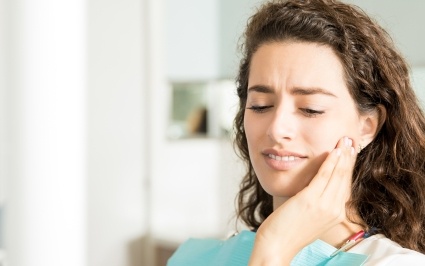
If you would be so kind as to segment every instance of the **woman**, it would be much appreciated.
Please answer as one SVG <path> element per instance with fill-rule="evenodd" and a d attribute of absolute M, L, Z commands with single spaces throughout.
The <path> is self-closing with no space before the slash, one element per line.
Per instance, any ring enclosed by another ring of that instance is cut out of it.
<path fill-rule="evenodd" d="M 407 64 L 397 51 L 387 33 L 358 8 L 333 0 L 284 0 L 267 2 L 250 18 L 245 32 L 242 57 L 237 80 L 237 92 L 240 100 L 239 109 L 235 120 L 236 142 L 241 158 L 246 162 L 247 172 L 242 182 L 238 198 L 238 216 L 253 232 L 253 249 L 237 256 L 246 256 L 251 265 L 425 265 L 425 211 L 425 119 L 410 84 Z M 233 265 L 228 258 L 217 263 L 219 255 L 210 256 L 210 265 Z M 357 262 L 349 263 L 346 254 L 357 254 L 361 256 Z M 343 245 L 350 239 L 348 247 Z"/>
<path fill-rule="evenodd" d="M 425 120 L 409 81 L 408 67 L 395 48 L 388 34 L 359 9 L 336 1 L 314 0 L 310 1 L 277 1 L 264 4 L 250 20 L 245 33 L 245 41 L 238 79 L 239 110 L 235 122 L 237 145 L 248 167 L 239 196 L 239 217 L 252 229 L 258 229 L 251 264 L 273 265 L 270 258 L 274 258 L 277 265 L 288 263 L 302 248 L 318 238 L 336 247 L 340 246 L 357 231 L 374 229 L 379 235 L 373 243 L 394 253 L 406 253 L 423 263 L 425 256 L 394 247 L 395 243 L 418 252 L 425 253 Z M 361 248 L 367 244 L 361 242 L 354 247 L 370 256 L 369 261 L 379 260 L 390 254 L 380 254 Z M 337 152 L 331 151 L 341 137 L 347 137 L 348 146 L 355 147 L 359 153 L 355 156 L 339 142 Z M 401 256 L 394 265 L 406 265 Z"/>

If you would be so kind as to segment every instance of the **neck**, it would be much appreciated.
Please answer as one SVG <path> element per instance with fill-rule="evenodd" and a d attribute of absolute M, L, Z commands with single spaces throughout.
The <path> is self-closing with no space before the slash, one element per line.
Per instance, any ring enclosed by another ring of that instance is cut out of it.
<path fill-rule="evenodd" d="M 344 221 L 334 226 L 319 236 L 319 239 L 337 248 L 338 248 L 344 243 L 353 235 L 363 229 L 363 227 L 355 223 L 351 222 L 346 218 Z M 274 210 L 284 203 L 288 198 L 278 198 L 274 197 L 273 202 L 273 208 Z M 360 219 L 358 215 L 354 215 L 351 211 L 346 213 L 360 222 Z"/>

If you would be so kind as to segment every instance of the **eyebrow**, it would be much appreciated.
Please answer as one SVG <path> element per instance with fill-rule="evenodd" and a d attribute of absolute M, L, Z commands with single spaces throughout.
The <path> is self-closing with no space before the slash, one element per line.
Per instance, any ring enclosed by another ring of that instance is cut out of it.
<path fill-rule="evenodd" d="M 297 87 L 291 90 L 291 94 L 296 95 L 308 95 L 317 94 L 321 94 L 334 97 L 338 97 L 326 89 L 325 89 L 317 87 L 313 87 L 305 88 Z"/>
<path fill-rule="evenodd" d="M 290 90 L 292 95 L 308 95 L 321 94 L 334 97 L 338 97 L 336 95 L 325 89 L 318 87 L 296 87 Z M 265 93 L 270 94 L 274 93 L 274 89 L 268 86 L 262 85 L 255 85 L 253 86 L 248 88 L 248 93 L 253 92 Z"/>
<path fill-rule="evenodd" d="M 251 92 L 255 92 L 271 94 L 274 93 L 274 89 L 270 88 L 272 87 L 261 85 L 255 85 L 248 88 L 248 95 Z"/>

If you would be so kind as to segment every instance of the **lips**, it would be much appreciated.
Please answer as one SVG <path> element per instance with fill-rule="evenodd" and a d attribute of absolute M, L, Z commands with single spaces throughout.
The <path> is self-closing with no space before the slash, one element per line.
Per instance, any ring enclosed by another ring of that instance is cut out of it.
<path fill-rule="evenodd" d="M 282 171 L 284 171 L 292 169 L 296 167 L 302 163 L 307 157 L 307 156 L 297 153 L 289 151 L 278 150 L 272 149 L 267 149 L 262 152 L 262 153 L 268 166 L 275 170 Z"/>
<path fill-rule="evenodd" d="M 262 151 L 262 154 L 270 157 L 271 158 L 278 160 L 294 160 L 294 158 L 307 158 L 307 156 L 297 153 L 289 151 L 283 150 L 270 149 L 266 149 Z"/>
<path fill-rule="evenodd" d="M 294 161 L 296 157 L 294 156 L 277 156 L 272 154 L 268 154 L 269 157 L 275 160 L 280 161 Z"/>

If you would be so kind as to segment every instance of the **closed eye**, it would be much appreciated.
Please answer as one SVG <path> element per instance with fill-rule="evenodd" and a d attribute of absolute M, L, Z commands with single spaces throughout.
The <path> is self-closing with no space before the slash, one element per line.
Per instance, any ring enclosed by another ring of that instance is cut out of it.
<path fill-rule="evenodd" d="M 266 106 L 252 106 L 245 108 L 251 110 L 254 112 L 259 113 L 263 113 L 267 111 L 269 109 L 273 107 L 273 105 L 270 105 Z"/>
<path fill-rule="evenodd" d="M 325 113 L 324 111 L 316 110 L 308 108 L 300 108 L 301 111 L 308 117 L 315 117 L 317 116 Z"/>

